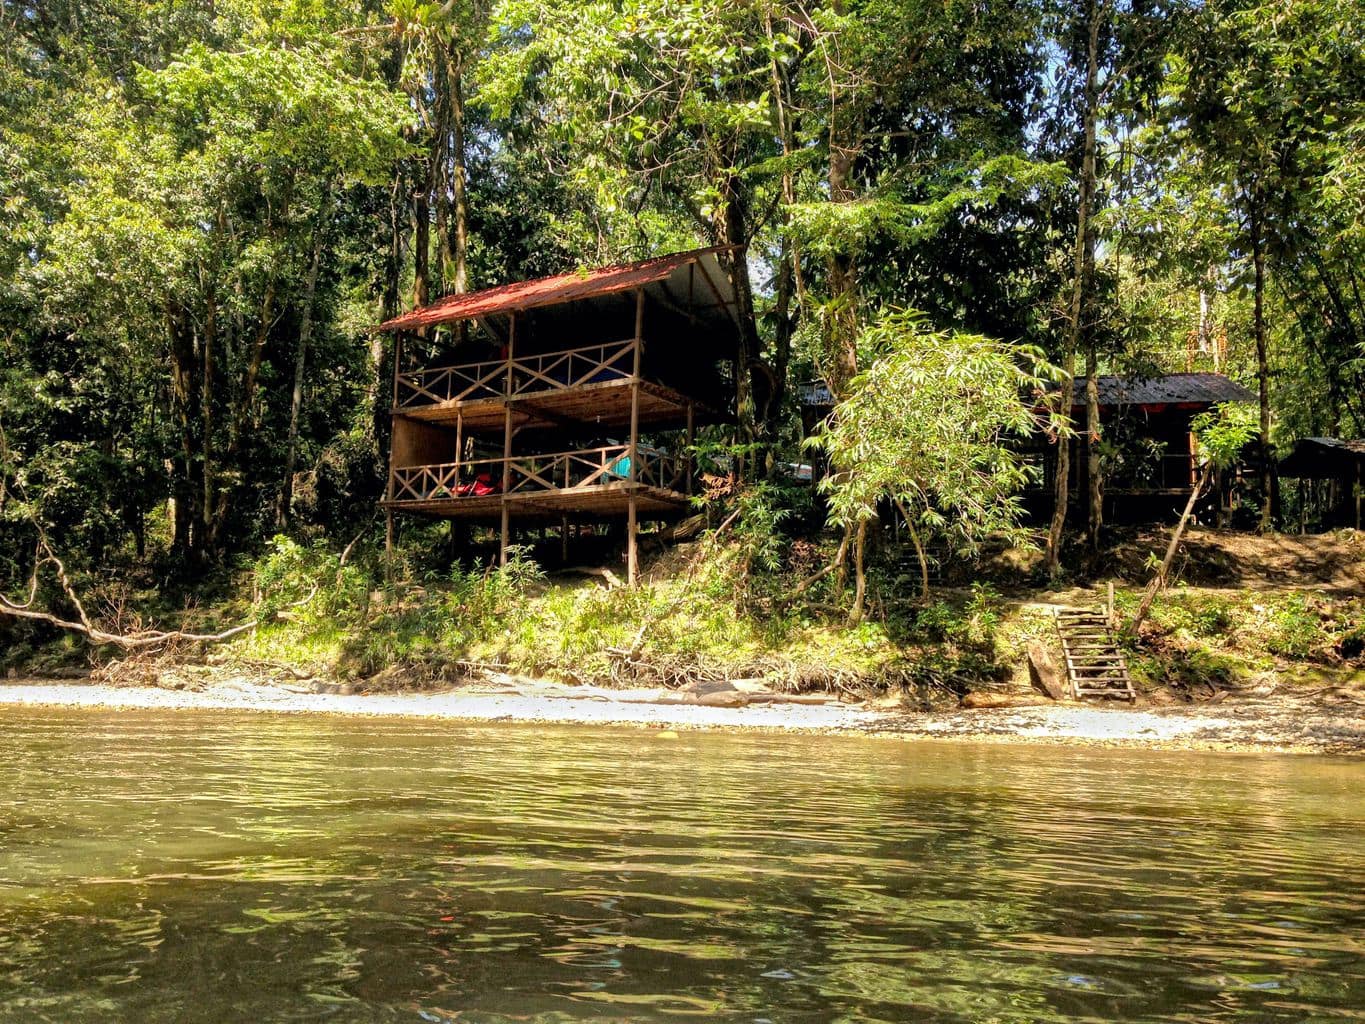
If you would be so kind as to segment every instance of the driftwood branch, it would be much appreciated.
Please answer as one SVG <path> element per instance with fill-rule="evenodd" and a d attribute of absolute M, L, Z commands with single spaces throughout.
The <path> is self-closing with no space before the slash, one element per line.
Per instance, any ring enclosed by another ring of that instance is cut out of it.
<path fill-rule="evenodd" d="M 148 629 L 129 633 L 114 633 L 99 627 L 88 615 L 63 562 L 52 549 L 45 535 L 40 531 L 34 566 L 30 578 L 26 597 L 17 601 L 0 594 L 0 616 L 43 623 L 84 636 L 90 643 L 100 646 L 112 645 L 126 651 L 148 650 L 176 643 L 205 644 L 221 643 L 252 631 L 267 622 L 291 619 L 291 612 L 310 603 L 319 591 L 317 583 L 301 598 L 272 613 L 215 633 L 201 633 L 183 630 Z M 77 619 L 64 618 L 54 613 L 34 608 L 41 570 L 50 564 L 65 596 L 76 612 Z M 339 561 L 338 572 L 343 567 L 355 544 L 354 539 L 344 551 Z"/>

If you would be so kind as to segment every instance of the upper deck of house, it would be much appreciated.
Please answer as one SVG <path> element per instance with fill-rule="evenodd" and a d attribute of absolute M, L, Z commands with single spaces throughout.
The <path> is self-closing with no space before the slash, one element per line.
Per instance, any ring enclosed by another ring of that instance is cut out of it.
<path fill-rule="evenodd" d="M 384 323 L 380 330 L 399 332 L 448 332 L 446 343 L 410 345 L 394 381 L 393 415 L 434 424 L 458 424 L 469 435 L 504 431 L 509 414 L 518 436 L 537 430 L 578 433 L 628 429 L 634 415 L 642 426 L 660 429 L 725 420 L 730 414 L 738 316 L 732 285 L 718 258 L 724 247 L 680 253 L 626 265 L 521 282 L 448 298 Z"/>

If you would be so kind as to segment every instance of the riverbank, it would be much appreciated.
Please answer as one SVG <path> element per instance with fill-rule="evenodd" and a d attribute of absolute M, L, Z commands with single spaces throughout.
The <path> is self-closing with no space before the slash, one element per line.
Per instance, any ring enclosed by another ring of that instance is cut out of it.
<path fill-rule="evenodd" d="M 1070 704 L 1004 709 L 910 712 L 891 707 L 889 703 L 757 704 L 735 707 L 708 706 L 676 692 L 657 689 L 613 690 L 528 683 L 510 687 L 467 686 L 442 691 L 371 694 L 308 691 L 301 687 L 240 681 L 213 682 L 198 690 L 29 680 L 0 683 L 0 706 L 43 706 L 180 711 L 232 711 L 410 718 L 457 721 L 633 726 L 658 730 L 771 731 L 866 735 L 896 738 L 1208 750 L 1365 754 L 1365 702 L 1354 696 L 1318 694 L 1225 700 L 1221 703 L 1136 709 Z"/>

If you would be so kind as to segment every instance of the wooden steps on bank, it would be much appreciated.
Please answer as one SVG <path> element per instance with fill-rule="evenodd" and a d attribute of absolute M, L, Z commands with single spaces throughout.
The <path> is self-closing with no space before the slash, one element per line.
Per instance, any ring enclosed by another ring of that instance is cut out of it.
<path fill-rule="evenodd" d="M 1136 699 L 1125 657 L 1117 643 L 1107 614 L 1102 610 L 1060 609 L 1054 614 L 1065 661 L 1068 682 L 1073 698 L 1106 698 L 1132 701 Z"/>

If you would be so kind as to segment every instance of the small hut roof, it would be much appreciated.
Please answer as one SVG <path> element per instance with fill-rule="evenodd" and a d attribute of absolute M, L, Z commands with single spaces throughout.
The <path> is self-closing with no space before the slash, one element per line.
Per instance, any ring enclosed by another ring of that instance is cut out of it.
<path fill-rule="evenodd" d="M 729 278 L 720 269 L 716 255 L 741 248 L 737 246 L 717 246 L 662 256 L 626 264 L 511 283 L 470 293 L 452 295 L 384 322 L 377 329 L 381 331 L 412 330 L 424 327 L 573 302 L 639 288 L 664 281 L 693 264 L 699 264 L 709 283 L 698 283 L 697 293 L 722 304 L 733 304 L 734 298 Z"/>
<path fill-rule="evenodd" d="M 1255 395 L 1241 385 L 1218 373 L 1179 373 L 1146 377 L 1109 375 L 1096 378 L 1101 407 L 1134 406 L 1149 408 L 1172 406 L 1206 406 L 1228 401 L 1250 402 L 1255 400 Z M 798 397 L 803 404 L 811 406 L 833 405 L 833 397 L 824 381 L 813 381 L 798 386 Z M 1073 408 L 1084 408 L 1083 378 L 1076 378 L 1077 390 Z"/>
<path fill-rule="evenodd" d="M 1327 437 L 1311 437 L 1296 440 L 1293 450 L 1279 462 L 1278 471 L 1281 476 L 1312 479 L 1331 479 L 1353 476 L 1358 466 L 1365 465 L 1365 439 L 1350 440 Z"/>
<path fill-rule="evenodd" d="M 1169 406 L 1211 405 L 1226 402 L 1251 402 L 1256 398 L 1248 389 L 1221 374 L 1203 372 L 1166 374 L 1150 377 L 1128 376 L 1101 376 L 1097 378 L 1100 406 Z M 1078 387 L 1076 406 L 1084 406 L 1084 396 Z M 1082 383 L 1081 378 L 1077 378 L 1077 385 Z"/>

